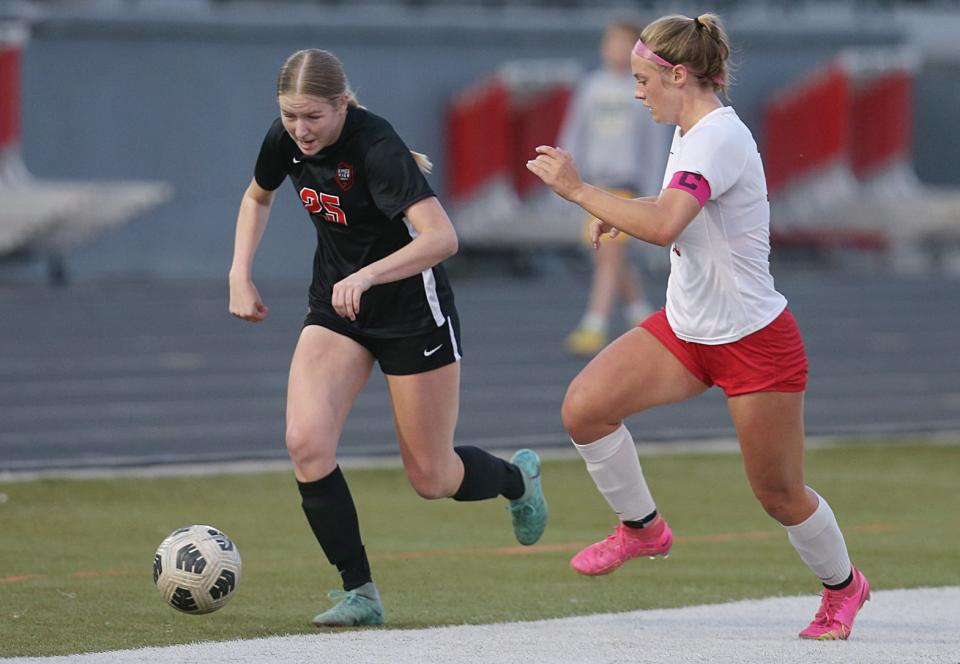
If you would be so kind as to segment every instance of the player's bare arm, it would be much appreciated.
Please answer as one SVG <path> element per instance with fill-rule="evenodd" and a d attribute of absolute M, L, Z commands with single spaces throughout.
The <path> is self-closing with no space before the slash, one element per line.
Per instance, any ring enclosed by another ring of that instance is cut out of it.
<path fill-rule="evenodd" d="M 670 246 L 700 211 L 701 207 L 696 198 L 685 192 L 675 189 L 664 189 L 657 198 L 637 199 L 625 199 L 611 195 L 601 190 L 592 187 L 582 190 L 575 202 L 607 225 L 646 242 L 660 246 Z"/>
<path fill-rule="evenodd" d="M 274 192 L 263 189 L 254 180 L 250 183 L 242 199 L 237 221 L 234 255 L 229 277 L 230 294 L 229 311 L 235 317 L 254 322 L 263 321 L 270 311 L 264 304 L 252 280 L 252 265 L 255 253 L 267 224 L 274 195 Z"/>
<path fill-rule="evenodd" d="M 656 198 L 624 199 L 582 181 L 577 173 L 572 157 L 565 150 L 549 146 L 537 146 L 538 156 L 527 163 L 527 167 L 560 196 L 580 206 L 603 222 L 591 228 L 591 236 L 596 247 L 599 236 L 615 228 L 641 240 L 661 246 L 669 246 L 698 213 L 701 207 L 696 198 L 682 191 L 667 188 Z"/>
<path fill-rule="evenodd" d="M 591 223 L 589 231 L 592 246 L 598 251 L 600 247 L 600 240 L 602 235 L 607 234 L 612 238 L 616 237 L 620 233 L 619 229 L 598 219 L 594 219 Z M 657 197 L 639 197 L 631 200 L 638 200 L 650 202 L 655 202 Z"/>
<path fill-rule="evenodd" d="M 362 294 L 374 285 L 393 282 L 422 272 L 456 253 L 458 249 L 458 239 L 452 223 L 436 197 L 429 197 L 411 205 L 405 212 L 405 216 L 418 234 L 412 242 L 388 256 L 365 267 L 335 284 L 332 293 L 331 303 L 338 314 L 354 321 L 358 313 Z"/>

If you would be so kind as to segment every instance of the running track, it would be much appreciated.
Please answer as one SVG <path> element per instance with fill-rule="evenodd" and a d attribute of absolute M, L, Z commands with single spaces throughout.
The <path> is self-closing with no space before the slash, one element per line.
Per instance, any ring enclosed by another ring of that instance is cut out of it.
<path fill-rule="evenodd" d="M 224 282 L 160 282 L 82 283 L 54 290 L 38 283 L 0 284 L 0 473 L 214 461 L 282 459 L 286 370 L 306 304 L 303 283 L 258 283 L 271 312 L 269 321 L 254 326 L 229 317 Z M 861 436 L 960 431 L 960 335 L 960 278 L 906 277 L 790 265 L 775 268 L 777 283 L 800 322 L 811 359 L 811 382 L 806 401 L 808 433 L 818 436 Z M 464 331 L 463 384 L 457 442 L 509 451 L 518 446 L 561 447 L 568 445 L 558 414 L 566 385 L 584 363 L 565 354 L 562 339 L 577 320 L 585 300 L 588 275 L 553 265 L 528 280 L 498 275 L 453 278 Z M 715 389 L 696 400 L 631 418 L 628 423 L 637 441 L 685 441 L 733 437 L 721 392 Z M 346 425 L 341 451 L 353 455 L 396 454 L 388 397 L 382 377 L 376 369 Z M 663 276 L 650 289 L 662 300 Z"/>

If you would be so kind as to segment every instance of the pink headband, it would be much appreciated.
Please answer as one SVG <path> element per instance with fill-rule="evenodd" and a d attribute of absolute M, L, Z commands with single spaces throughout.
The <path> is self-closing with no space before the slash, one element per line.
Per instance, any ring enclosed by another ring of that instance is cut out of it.
<path fill-rule="evenodd" d="M 638 39 L 633 49 L 634 54 L 655 64 L 666 67 L 672 68 L 674 64 L 669 62 L 657 54 L 644 44 L 642 40 Z M 718 85 L 723 85 L 725 76 L 721 73 L 712 78 L 712 82 Z"/>

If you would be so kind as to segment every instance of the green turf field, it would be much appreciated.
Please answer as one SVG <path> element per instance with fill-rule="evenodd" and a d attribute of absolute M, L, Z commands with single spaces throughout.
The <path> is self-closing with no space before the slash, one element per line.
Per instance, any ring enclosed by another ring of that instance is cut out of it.
<path fill-rule="evenodd" d="M 338 587 L 338 577 L 324 559 L 303 518 L 291 475 L 271 474 L 114 480 L 51 480 L 0 484 L 8 499 L 0 504 L 0 656 L 53 655 L 198 641 L 311 632 L 310 617 L 329 605 L 324 591 Z M 532 619 L 719 602 L 741 598 L 818 593 L 818 585 L 788 543 L 783 529 L 764 514 L 748 490 L 738 454 L 702 454 L 644 457 L 645 474 L 678 539 L 669 560 L 634 560 L 607 578 L 582 578 L 569 569 L 567 559 L 581 546 L 605 535 L 615 522 L 578 459 L 545 462 L 544 484 L 551 507 L 551 522 L 541 543 L 528 549 L 515 544 L 503 500 L 467 504 L 418 499 L 400 470 L 347 470 L 375 577 L 383 596 L 390 628 Z M 807 482 L 828 498 L 842 525 L 854 560 L 868 575 L 874 588 L 959 585 L 960 501 L 957 490 L 960 445 L 884 444 L 808 451 Z M 245 564 L 237 595 L 223 611 L 203 616 L 182 615 L 163 604 L 152 582 L 152 556 L 157 545 L 174 528 L 195 523 L 213 524 L 235 539 Z"/>

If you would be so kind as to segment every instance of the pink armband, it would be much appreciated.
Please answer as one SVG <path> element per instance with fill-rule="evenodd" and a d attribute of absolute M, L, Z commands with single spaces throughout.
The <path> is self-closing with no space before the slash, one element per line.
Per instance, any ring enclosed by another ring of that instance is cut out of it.
<path fill-rule="evenodd" d="M 682 190 L 694 196 L 702 208 L 710 197 L 711 189 L 707 180 L 700 174 L 687 171 L 677 171 L 666 188 L 673 188 Z"/>

